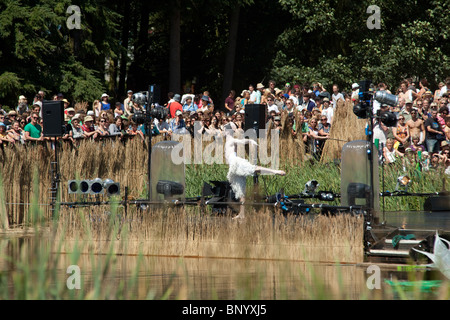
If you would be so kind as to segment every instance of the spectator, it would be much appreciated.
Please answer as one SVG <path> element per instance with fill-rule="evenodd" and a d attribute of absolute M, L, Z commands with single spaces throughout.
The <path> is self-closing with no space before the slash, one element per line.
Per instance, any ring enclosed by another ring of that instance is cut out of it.
<path fill-rule="evenodd" d="M 124 113 L 124 111 L 122 109 L 122 104 L 120 102 L 116 102 L 115 105 L 114 113 L 114 117 L 119 117 L 123 115 Z"/>
<path fill-rule="evenodd" d="M 422 144 L 420 140 L 420 136 L 416 134 L 414 135 L 412 135 L 411 139 L 412 143 L 409 148 L 413 151 L 417 153 L 419 151 L 425 151 L 425 147 Z"/>
<path fill-rule="evenodd" d="M 269 95 L 267 98 L 267 112 L 270 113 L 271 111 L 275 111 L 278 115 L 280 112 L 280 110 L 279 110 L 277 105 L 274 103 L 274 99 L 273 95 Z"/>
<path fill-rule="evenodd" d="M 397 157 L 403 157 L 404 154 L 400 152 L 396 149 L 394 147 L 394 139 L 391 139 L 391 138 L 386 141 L 386 145 L 383 149 L 384 162 L 387 164 L 391 164 L 395 162 Z"/>
<path fill-rule="evenodd" d="M 20 95 L 22 96 L 19 96 L 18 105 L 16 111 L 17 111 L 19 115 L 21 115 L 25 112 L 28 112 L 29 110 L 28 106 L 27 99 L 24 95 Z"/>
<path fill-rule="evenodd" d="M 183 108 L 180 102 L 180 100 L 181 98 L 179 94 L 174 94 L 173 99 L 169 101 L 168 106 L 167 106 L 169 110 L 170 118 L 175 118 L 176 116 L 176 111 L 179 110 L 182 112 L 183 110 Z"/>
<path fill-rule="evenodd" d="M 24 144 L 25 140 L 24 139 L 24 132 L 22 128 L 20 126 L 19 121 L 16 120 L 15 119 L 11 125 L 11 129 L 8 131 L 10 136 L 16 141 L 14 142 L 19 142 L 22 144 Z"/>
<path fill-rule="evenodd" d="M 175 114 L 175 118 L 172 119 L 169 125 L 169 135 L 173 134 L 171 133 L 179 134 L 183 134 L 187 133 L 186 125 L 184 120 L 183 118 L 183 114 L 181 110 L 177 110 Z"/>
<path fill-rule="evenodd" d="M 241 109 L 245 109 L 245 106 L 249 103 L 250 99 L 250 91 L 246 90 L 245 90 L 241 92 L 242 99 L 240 101 L 240 107 Z"/>
<path fill-rule="evenodd" d="M 353 102 L 354 100 L 354 102 L 358 100 L 359 100 L 359 84 L 355 83 L 353 83 L 352 85 L 352 89 L 351 98 Z"/>
<path fill-rule="evenodd" d="M 110 110 L 111 108 L 109 101 L 109 95 L 105 93 L 103 95 L 102 93 L 101 100 L 101 110 Z"/>
<path fill-rule="evenodd" d="M 308 140 L 309 150 L 310 152 L 316 160 L 320 160 L 320 153 L 318 148 L 319 144 L 319 140 L 323 140 L 328 138 L 324 136 L 320 136 L 318 132 L 319 131 L 318 126 L 318 122 L 316 118 L 311 118 L 309 121 L 309 125 Z"/>
<path fill-rule="evenodd" d="M 201 100 L 201 107 L 197 110 L 200 111 L 203 113 L 207 112 L 208 110 L 209 112 L 209 98 L 207 96 L 203 96 Z"/>
<path fill-rule="evenodd" d="M 408 126 L 405 123 L 405 118 L 404 116 L 400 114 L 397 125 L 396 127 L 393 127 L 392 132 L 396 141 L 394 144 L 394 148 L 401 152 L 401 153 L 405 153 L 405 149 L 409 146 L 409 141 L 410 135 Z"/>
<path fill-rule="evenodd" d="M 101 106 L 102 106 L 100 100 L 95 100 L 92 105 L 92 108 L 95 114 L 95 117 L 99 117 L 102 109 Z"/>
<path fill-rule="evenodd" d="M 31 115 L 31 122 L 26 125 L 24 129 L 25 133 L 25 140 L 28 141 L 43 141 L 44 139 L 42 132 L 42 128 L 38 123 L 39 118 L 39 114 L 35 112 L 34 111 Z"/>
<path fill-rule="evenodd" d="M 9 143 L 15 144 L 15 140 L 10 136 L 9 132 L 7 132 L 6 127 L 6 125 L 2 122 L 0 122 L 0 144 Z"/>
<path fill-rule="evenodd" d="M 118 136 L 122 137 L 123 136 L 122 129 L 122 119 L 120 116 L 116 116 L 114 119 L 114 123 L 112 123 L 110 124 L 108 129 L 109 133 L 109 135 L 114 136 Z"/>
<path fill-rule="evenodd" d="M 411 111 L 414 109 L 412 108 L 413 102 L 409 98 L 405 98 L 405 106 L 399 113 L 399 117 L 400 115 L 404 117 L 405 121 L 406 122 L 410 120 L 411 120 L 412 116 L 411 115 Z"/>
<path fill-rule="evenodd" d="M 269 86 L 268 90 L 269 90 L 272 95 L 275 95 L 276 93 L 275 86 L 276 88 L 276 82 L 273 80 L 269 80 L 268 84 Z"/>
<path fill-rule="evenodd" d="M 323 101 L 323 108 L 321 114 L 322 116 L 326 117 L 328 122 L 331 124 L 332 124 L 334 114 L 334 110 L 330 105 L 330 101 L 328 98 L 324 98 Z"/>
<path fill-rule="evenodd" d="M 124 113 L 127 117 L 128 116 L 134 113 L 132 95 L 133 97 L 133 92 L 132 90 L 128 90 L 127 93 L 127 97 L 124 101 L 123 103 L 124 107 Z"/>
<path fill-rule="evenodd" d="M 443 130 L 445 135 L 446 140 L 449 144 L 450 142 L 450 116 L 447 116 L 445 119 L 445 126 Z"/>
<path fill-rule="evenodd" d="M 86 138 L 86 136 L 80 125 L 80 119 L 79 115 L 77 115 L 73 117 L 71 122 L 73 135 L 72 136 L 73 139 L 75 140 L 82 139 Z"/>
<path fill-rule="evenodd" d="M 227 113 L 234 111 L 235 107 L 235 91 L 233 90 L 232 89 L 229 93 L 228 97 L 225 100 L 225 108 L 227 111 Z"/>
<path fill-rule="evenodd" d="M 339 99 L 343 99 L 341 100 L 345 101 L 345 99 L 343 95 L 339 91 L 339 86 L 336 84 L 335 83 L 332 87 L 333 92 L 332 95 L 332 106 L 335 111 L 337 104 L 337 103 Z M 327 118 L 330 119 L 332 118 Z M 331 124 L 331 119 L 330 122 Z"/>
<path fill-rule="evenodd" d="M 127 134 L 131 136 L 136 136 L 136 135 L 140 136 L 144 141 L 144 135 L 142 131 L 140 130 L 138 130 L 138 124 L 135 122 L 131 121 L 131 125 L 129 129 L 127 130 Z"/>
<path fill-rule="evenodd" d="M 262 83 L 258 83 L 256 88 L 257 90 L 255 92 L 255 98 L 254 103 L 257 104 L 261 104 L 262 95 L 264 90 L 264 85 Z"/>
<path fill-rule="evenodd" d="M 86 138 L 87 137 L 93 137 L 95 140 L 96 136 L 96 130 L 94 126 L 94 120 L 92 116 L 89 115 L 84 118 L 83 124 L 81 127 Z"/>
<path fill-rule="evenodd" d="M 99 121 L 99 125 L 96 130 L 97 136 L 95 137 L 99 138 L 109 136 L 109 121 L 108 117 L 104 116 L 106 117 L 101 117 Z"/>
<path fill-rule="evenodd" d="M 408 127 L 410 134 L 411 138 L 413 136 L 418 136 L 420 139 L 419 144 L 422 144 L 425 138 L 426 134 L 423 120 L 419 119 L 418 116 L 418 110 L 412 109 L 411 112 L 411 119 L 405 123 Z"/>
<path fill-rule="evenodd" d="M 185 102 L 183 106 L 183 112 L 190 112 L 194 111 L 194 112 L 198 110 L 198 108 L 196 104 L 194 104 L 193 98 L 191 96 L 187 96 L 185 100 Z"/>
<path fill-rule="evenodd" d="M 302 103 L 297 107 L 297 110 L 301 111 L 306 110 L 312 112 L 315 106 L 315 104 L 314 102 L 310 100 L 310 95 L 311 94 L 307 93 L 303 95 Z"/>
<path fill-rule="evenodd" d="M 427 151 L 430 153 L 437 153 L 439 150 L 439 145 L 440 141 L 444 140 L 444 133 L 437 119 L 437 113 L 436 109 L 431 111 L 431 116 L 425 121 L 424 125 L 426 129 L 426 141 Z"/>

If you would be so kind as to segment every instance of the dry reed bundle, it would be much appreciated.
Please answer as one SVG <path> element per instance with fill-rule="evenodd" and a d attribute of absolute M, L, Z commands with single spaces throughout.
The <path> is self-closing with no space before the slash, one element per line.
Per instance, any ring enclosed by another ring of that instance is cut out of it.
<path fill-rule="evenodd" d="M 172 256 L 231 258 L 274 259 L 331 262 L 361 262 L 363 258 L 363 220 L 347 215 L 333 217 L 319 216 L 312 218 L 308 216 L 299 216 L 286 217 L 266 211 L 251 211 L 243 221 L 235 221 L 230 218 L 195 214 L 190 214 L 181 209 L 170 208 L 149 210 L 145 212 L 129 209 L 126 219 L 121 211 L 119 216 L 106 215 L 100 208 L 77 211 L 67 209 L 61 215 L 58 233 L 65 241 L 64 251 L 71 252 L 75 241 L 86 240 L 86 252 L 105 253 L 112 245 L 115 253 Z M 112 229 L 119 228 L 124 235 L 118 241 Z"/>
<path fill-rule="evenodd" d="M 322 162 L 327 162 L 332 161 L 335 159 L 340 159 L 342 148 L 345 143 L 344 141 L 349 142 L 354 140 L 365 139 L 365 128 L 367 120 L 358 118 L 353 112 L 353 105 L 352 101 L 344 101 L 340 99 L 338 101 L 336 109 L 334 113 L 330 134 L 330 139 L 339 139 L 337 140 L 329 140 L 325 143 L 322 154 L 321 159 Z M 337 141 L 342 139 L 343 141 Z"/>
<path fill-rule="evenodd" d="M 75 111 L 77 112 L 82 110 L 86 112 L 89 108 L 89 103 L 87 102 L 81 101 L 83 102 L 77 102 L 74 106 Z"/>

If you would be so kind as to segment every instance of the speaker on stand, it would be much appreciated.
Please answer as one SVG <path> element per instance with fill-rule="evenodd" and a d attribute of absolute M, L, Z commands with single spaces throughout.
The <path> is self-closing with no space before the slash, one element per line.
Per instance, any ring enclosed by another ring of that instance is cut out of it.
<path fill-rule="evenodd" d="M 57 152 L 58 146 L 56 137 L 62 137 L 65 131 L 64 126 L 64 101 L 50 101 L 44 100 L 42 108 L 43 128 L 43 133 L 44 137 L 49 137 L 56 138 L 52 142 L 52 147 L 55 153 L 54 159 L 51 163 L 51 167 L 52 183 L 50 191 L 51 202 L 52 208 L 52 215 L 54 218 L 55 212 L 55 205 L 57 201 L 58 190 L 59 188 L 60 177 L 58 161 L 58 154 Z"/>
<path fill-rule="evenodd" d="M 267 106 L 263 104 L 249 104 L 245 106 L 245 116 L 244 131 L 246 132 L 249 130 L 255 130 L 256 136 L 259 139 L 259 130 L 266 129 Z M 257 185 L 258 183 L 258 177 L 256 172 L 253 177 L 254 184 Z"/>

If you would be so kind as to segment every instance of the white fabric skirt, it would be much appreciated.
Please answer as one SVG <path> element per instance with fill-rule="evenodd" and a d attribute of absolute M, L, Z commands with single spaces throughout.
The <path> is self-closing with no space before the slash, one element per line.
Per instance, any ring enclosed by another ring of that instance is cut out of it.
<path fill-rule="evenodd" d="M 246 177 L 254 175 L 257 166 L 251 164 L 248 160 L 232 155 L 228 160 L 229 164 L 229 168 L 227 176 L 228 181 L 229 181 L 236 198 L 239 199 L 245 196 L 246 184 Z"/>

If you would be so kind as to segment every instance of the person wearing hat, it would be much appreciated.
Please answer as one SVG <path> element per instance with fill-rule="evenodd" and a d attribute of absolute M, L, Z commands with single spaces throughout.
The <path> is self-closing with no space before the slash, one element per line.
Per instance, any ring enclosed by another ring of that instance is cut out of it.
<path fill-rule="evenodd" d="M 27 102 L 27 98 L 23 95 L 20 95 L 19 98 L 18 103 L 18 107 L 17 105 L 16 111 L 17 111 L 19 115 L 21 115 L 25 112 L 28 112 L 29 110 Z"/>
<path fill-rule="evenodd" d="M 15 141 L 11 136 L 7 130 L 6 125 L 2 122 L 0 122 L 0 145 L 8 142 L 14 144 L 15 142 Z"/>
<path fill-rule="evenodd" d="M 353 83 L 352 86 L 352 90 L 351 97 L 352 101 L 360 100 L 359 99 L 359 85 L 357 83 Z"/>
<path fill-rule="evenodd" d="M 182 97 L 178 94 L 174 94 L 173 98 L 171 102 L 169 102 L 168 106 L 170 117 L 171 118 L 175 118 L 176 116 L 176 111 L 179 110 L 182 112 L 183 110 L 183 108 L 180 102 L 181 98 Z"/>
<path fill-rule="evenodd" d="M 101 110 L 110 110 L 111 108 L 111 106 L 109 102 L 109 95 L 105 93 L 101 95 Z"/>
<path fill-rule="evenodd" d="M 94 126 L 94 119 L 92 116 L 88 115 L 84 118 L 83 124 L 81 127 L 85 136 L 85 137 L 89 138 L 90 137 L 96 138 L 96 130 Z"/>
<path fill-rule="evenodd" d="M 71 107 L 69 108 L 68 108 L 64 111 L 65 115 L 67 115 L 69 118 L 69 123 L 68 121 L 69 125 L 71 123 L 71 119 L 75 116 L 75 109 Z"/>
<path fill-rule="evenodd" d="M 321 114 L 322 117 L 326 117 L 328 122 L 328 123 L 332 124 L 332 122 L 334 114 L 334 109 L 335 108 L 331 107 L 329 98 L 324 97 L 322 101 L 323 103 L 323 108 Z"/>
<path fill-rule="evenodd" d="M 198 109 L 197 111 L 199 112 L 200 111 L 204 113 L 208 111 L 209 109 L 209 97 L 203 95 L 201 99 L 201 104 Z"/>
<path fill-rule="evenodd" d="M 261 102 L 262 95 L 264 91 L 265 86 L 261 83 L 258 83 L 256 88 L 257 90 L 255 92 L 255 104 L 260 104 Z"/>
<path fill-rule="evenodd" d="M 6 126 L 8 131 L 9 129 L 10 131 L 12 125 L 14 121 L 16 121 L 17 116 L 17 112 L 13 110 L 11 110 L 4 118 L 3 122 Z"/>
<path fill-rule="evenodd" d="M 398 117 L 403 116 L 405 120 L 405 123 L 412 119 L 411 113 L 413 109 L 413 102 L 411 99 L 407 98 L 405 98 L 405 104 L 404 108 L 402 108 L 398 115 Z"/>
<path fill-rule="evenodd" d="M 124 109 L 124 113 L 127 117 L 128 116 L 132 114 L 133 114 L 133 102 L 132 100 L 133 92 L 132 90 L 128 90 L 127 93 L 127 97 L 124 101 L 123 103 Z"/>
<path fill-rule="evenodd" d="M 175 118 L 172 119 L 169 125 L 169 136 L 173 133 L 179 134 L 188 133 L 185 122 L 183 118 L 183 114 L 181 110 L 176 110 L 175 114 Z"/>

